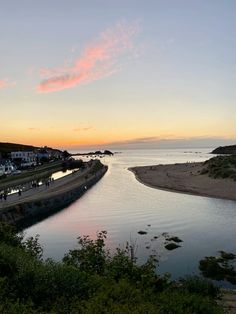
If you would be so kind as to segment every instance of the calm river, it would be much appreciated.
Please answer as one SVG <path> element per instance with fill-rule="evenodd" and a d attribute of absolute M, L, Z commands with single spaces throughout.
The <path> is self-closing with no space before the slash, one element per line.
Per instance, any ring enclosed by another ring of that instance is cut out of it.
<path fill-rule="evenodd" d="M 97 231 L 108 230 L 107 246 L 112 250 L 118 246 L 124 247 L 127 241 L 136 242 L 136 254 L 140 263 L 144 262 L 150 254 L 158 254 L 160 263 L 157 269 L 161 273 L 170 271 L 173 279 L 188 274 L 198 274 L 198 261 L 205 256 L 215 255 L 220 250 L 236 252 L 236 202 L 164 191 L 147 187 L 137 181 L 134 176 L 127 168 L 133 166 L 174 163 L 190 161 L 202 161 L 213 157 L 207 153 L 213 149 L 143 150 L 127 150 L 113 156 L 102 158 L 102 162 L 109 165 L 108 172 L 100 181 L 78 200 L 63 210 L 25 230 L 27 236 L 40 235 L 40 241 L 44 248 L 44 256 L 60 260 L 66 252 L 76 246 L 76 238 L 80 235 L 89 235 L 94 239 Z M 156 241 L 152 237 L 160 235 L 164 232 L 180 237 L 183 241 L 181 248 L 168 252 L 164 247 L 164 240 L 161 235 Z M 139 230 L 147 231 L 147 235 L 138 235 Z M 230 287 L 229 283 L 223 286 Z"/>

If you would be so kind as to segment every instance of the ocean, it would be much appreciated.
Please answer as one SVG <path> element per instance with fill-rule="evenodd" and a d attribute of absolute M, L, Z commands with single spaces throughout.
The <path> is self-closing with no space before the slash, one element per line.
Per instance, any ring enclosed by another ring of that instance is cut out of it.
<path fill-rule="evenodd" d="M 236 252 L 236 202 L 232 201 L 171 192 L 150 188 L 138 182 L 128 168 L 134 166 L 177 163 L 182 162 L 204 161 L 212 157 L 209 153 L 213 148 L 206 148 L 202 149 L 176 149 L 132 150 L 120 151 L 111 157 L 107 156 L 100 160 L 109 166 L 107 173 L 101 180 L 79 199 L 68 207 L 25 230 L 26 236 L 40 235 L 40 242 L 44 249 L 44 257 L 60 260 L 68 250 L 76 247 L 78 236 L 87 235 L 94 239 L 98 231 L 104 230 L 108 232 L 106 245 L 113 253 L 116 247 L 125 247 L 127 241 L 135 244 L 137 259 L 138 263 L 144 263 L 151 254 L 156 255 L 159 262 L 157 266 L 157 272 L 162 274 L 166 272 L 170 273 L 173 280 L 189 274 L 199 274 L 198 266 L 199 260 L 206 256 L 217 255 L 219 250 Z M 163 233 L 167 233 L 172 236 L 177 236 L 183 240 L 181 247 L 171 251 L 165 250 Z M 229 288 L 234 286 L 221 281 L 222 286 Z M 147 231 L 145 235 L 138 234 L 139 230 Z"/>

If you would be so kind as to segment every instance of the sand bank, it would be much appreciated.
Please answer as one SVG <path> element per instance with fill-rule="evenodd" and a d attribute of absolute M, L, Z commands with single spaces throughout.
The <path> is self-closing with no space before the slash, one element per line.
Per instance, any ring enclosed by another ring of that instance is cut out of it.
<path fill-rule="evenodd" d="M 174 192 L 178 192 L 196 195 L 219 198 L 232 200 L 236 200 L 236 182 L 231 179 L 217 179 L 211 178 L 206 174 L 204 175 L 200 174 L 203 167 L 203 163 L 197 162 L 199 163 L 187 163 L 179 164 L 159 165 L 129 168 L 135 175 L 136 179 L 142 183 L 150 187 L 159 189 L 163 189 Z"/>

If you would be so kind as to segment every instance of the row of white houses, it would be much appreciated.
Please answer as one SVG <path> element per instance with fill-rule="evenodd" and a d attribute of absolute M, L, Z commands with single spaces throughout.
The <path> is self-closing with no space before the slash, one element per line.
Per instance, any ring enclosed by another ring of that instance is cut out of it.
<path fill-rule="evenodd" d="M 8 161 L 3 164 L 0 164 L 0 175 L 16 173 L 17 171 L 15 164 L 18 165 L 20 164 L 21 167 L 33 166 L 37 165 L 37 162 L 39 162 L 45 158 L 45 159 L 54 158 L 58 159 L 62 158 L 62 152 L 58 150 L 46 149 L 46 147 L 40 149 L 36 151 L 18 151 L 12 152 L 10 153 L 10 157 L 11 161 Z"/>
<path fill-rule="evenodd" d="M 11 152 L 11 160 L 14 161 L 21 160 L 22 163 L 29 163 L 33 164 L 43 159 L 58 158 L 56 159 L 62 158 L 62 152 L 58 150 L 51 150 L 44 148 L 42 148 L 36 151 L 21 151 Z"/>
<path fill-rule="evenodd" d="M 16 152 L 11 152 L 11 160 L 13 161 L 17 160 L 21 160 L 21 162 L 26 163 L 32 163 L 32 164 L 36 163 L 36 159 L 37 155 L 32 151 L 20 151 Z"/>

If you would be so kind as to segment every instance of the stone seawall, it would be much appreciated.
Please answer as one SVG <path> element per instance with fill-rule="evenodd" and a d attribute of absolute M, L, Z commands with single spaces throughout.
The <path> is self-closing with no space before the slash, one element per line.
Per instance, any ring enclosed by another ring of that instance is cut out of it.
<path fill-rule="evenodd" d="M 80 185 L 72 188 L 68 191 L 50 197 L 23 203 L 18 204 L 13 206 L 7 207 L 0 211 L 0 221 L 2 221 L 15 225 L 20 229 L 25 228 L 37 222 L 66 207 L 80 197 L 90 188 L 100 180 L 107 171 L 107 166 L 103 166 L 103 168 L 98 171 Z"/>

